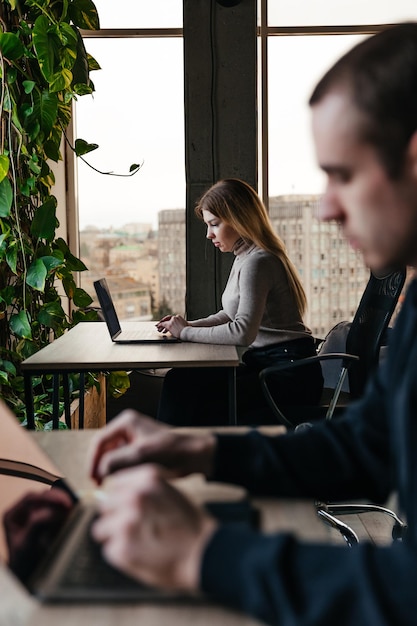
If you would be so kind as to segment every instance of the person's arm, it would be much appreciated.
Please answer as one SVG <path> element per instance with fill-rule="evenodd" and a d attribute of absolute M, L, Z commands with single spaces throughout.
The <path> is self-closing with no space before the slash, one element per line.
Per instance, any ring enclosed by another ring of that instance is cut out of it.
<path fill-rule="evenodd" d="M 275 274 L 279 271 L 276 260 L 259 254 L 245 260 L 240 272 L 237 285 L 232 277 L 232 286 L 236 291 L 235 295 L 238 300 L 238 305 L 236 313 L 233 318 L 229 315 L 223 323 L 203 327 L 200 323 L 197 328 L 193 325 L 183 328 L 180 335 L 180 340 L 205 343 L 214 343 L 231 345 L 248 346 L 255 340 L 264 314 L 268 295 L 277 279 Z M 229 283 L 226 287 L 225 293 L 231 287 Z M 224 306 L 227 315 L 227 310 Z"/>
<path fill-rule="evenodd" d="M 98 432 L 93 442 L 90 465 L 92 477 L 98 482 L 119 469 L 145 463 L 157 463 L 171 476 L 180 476 L 199 471 L 210 479 L 242 485 L 253 494 L 263 494 L 287 497 L 309 497 L 327 499 L 366 497 L 379 501 L 385 500 L 391 488 L 389 437 L 383 389 L 379 378 L 374 381 L 365 398 L 349 408 L 345 416 L 323 425 L 317 425 L 303 433 L 294 433 L 272 437 L 263 435 L 255 430 L 246 435 L 215 435 L 181 433 L 134 411 L 126 411 Z"/>
<path fill-rule="evenodd" d="M 253 531 L 223 526 L 214 533 L 203 555 L 200 584 L 203 591 L 217 600 L 257 617 L 267 624 L 286 626 L 301 624 L 305 626 L 385 626 L 390 623 L 399 626 L 410 626 L 415 623 L 417 600 L 414 581 L 417 575 L 417 553 L 406 544 L 395 544 L 391 547 L 377 547 L 366 542 L 350 549 L 344 546 L 302 544 L 289 535 L 262 535 Z"/>
<path fill-rule="evenodd" d="M 216 313 L 203 318 L 200 318 L 195 320 L 191 320 L 188 322 L 189 326 L 194 327 L 207 327 L 216 326 L 220 325 L 225 324 L 231 321 L 229 317 L 224 310 L 221 310 Z"/>
<path fill-rule="evenodd" d="M 252 615 L 271 625 L 290 626 L 297 624 L 316 626 L 320 624 L 343 626 L 384 626 L 388 624 L 403 626 L 414 624 L 417 607 L 415 580 L 417 573 L 417 554 L 406 542 L 383 548 L 364 543 L 351 549 L 344 546 L 302 544 L 289 535 L 266 535 L 235 525 L 221 525 L 164 480 L 155 466 L 143 466 L 119 472 L 112 477 L 99 504 L 99 515 L 92 528 L 92 537 L 101 544 L 104 557 L 114 566 L 138 580 L 157 587 L 194 592 L 200 590 L 213 599 Z"/>
<path fill-rule="evenodd" d="M 155 420 L 133 410 L 125 410 L 97 433 L 92 442 L 89 457 L 90 476 L 99 484 L 109 475 L 122 469 L 147 463 L 156 463 L 162 467 L 166 476 L 177 477 L 197 472 L 206 475 L 211 474 L 216 439 L 212 434 L 202 434 L 198 435 L 179 433 L 173 429 Z"/>
<path fill-rule="evenodd" d="M 383 385 L 380 378 L 375 378 L 364 399 L 349 407 L 344 416 L 329 422 L 316 425 L 304 432 L 272 437 L 262 435 L 256 430 L 240 437 L 226 434 L 218 436 L 211 479 L 243 485 L 252 493 L 288 497 L 309 497 L 326 500 L 367 497 L 377 501 L 385 501 L 392 487 L 390 444 Z"/>
<path fill-rule="evenodd" d="M 223 311 L 219 311 L 218 313 L 202 319 L 192 321 L 188 321 L 180 315 L 168 315 L 161 319 L 156 325 L 157 330 L 162 333 L 169 332 L 175 337 L 180 338 L 184 328 L 192 326 L 195 327 L 201 326 L 202 327 L 213 326 L 227 323 L 230 319 Z"/>

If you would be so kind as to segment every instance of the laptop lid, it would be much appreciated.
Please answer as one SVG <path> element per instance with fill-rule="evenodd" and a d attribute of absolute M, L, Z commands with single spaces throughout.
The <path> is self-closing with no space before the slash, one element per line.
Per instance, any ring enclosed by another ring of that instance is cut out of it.
<path fill-rule="evenodd" d="M 156 330 L 155 323 L 147 322 L 129 322 L 130 329 L 122 329 L 116 312 L 113 300 L 110 293 L 106 279 L 103 278 L 94 282 L 94 285 L 101 308 L 103 316 L 107 325 L 112 341 L 118 343 L 163 343 L 180 342 L 179 338 L 175 337 L 169 333 L 161 333 Z"/>
<path fill-rule="evenodd" d="M 121 333 L 121 327 L 109 289 L 106 279 L 103 278 L 94 282 L 94 285 L 103 315 L 109 331 L 110 335 L 113 340 Z"/>

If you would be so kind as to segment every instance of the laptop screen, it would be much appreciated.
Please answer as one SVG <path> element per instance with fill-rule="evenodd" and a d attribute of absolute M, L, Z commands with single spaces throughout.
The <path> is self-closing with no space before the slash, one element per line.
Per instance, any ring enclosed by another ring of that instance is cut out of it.
<path fill-rule="evenodd" d="M 94 282 L 94 285 L 103 314 L 110 333 L 111 337 L 115 337 L 121 330 L 121 328 L 111 295 L 110 294 L 106 279 L 104 278 Z"/>

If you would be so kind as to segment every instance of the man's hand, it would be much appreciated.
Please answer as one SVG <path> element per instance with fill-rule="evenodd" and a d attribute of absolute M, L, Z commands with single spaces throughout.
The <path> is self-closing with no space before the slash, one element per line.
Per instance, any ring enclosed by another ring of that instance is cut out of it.
<path fill-rule="evenodd" d="M 132 410 L 126 410 L 99 432 L 93 443 L 90 465 L 90 475 L 99 485 L 106 476 L 120 469 L 146 463 L 155 463 L 163 467 L 167 477 L 181 477 L 195 472 L 202 473 L 207 477 L 211 474 L 216 441 L 214 436 L 208 434 L 204 435 L 191 435 L 179 433 L 165 425 Z"/>
<path fill-rule="evenodd" d="M 150 465 L 122 471 L 111 477 L 106 488 L 106 498 L 99 503 L 99 517 L 92 527 L 92 537 L 102 545 L 103 555 L 111 564 L 125 573 L 148 585 L 170 589 L 197 590 L 199 585 L 201 562 L 205 547 L 217 528 L 217 522 L 192 503 L 177 490 L 163 480 L 158 469 Z"/>
<path fill-rule="evenodd" d="M 5 512 L 3 519 L 5 533 L 9 555 L 9 566 L 23 582 L 25 582 L 39 562 L 40 558 L 50 546 L 69 514 L 73 506 L 73 502 L 68 493 L 57 487 L 40 492 L 29 493 L 16 503 L 12 508 Z"/>

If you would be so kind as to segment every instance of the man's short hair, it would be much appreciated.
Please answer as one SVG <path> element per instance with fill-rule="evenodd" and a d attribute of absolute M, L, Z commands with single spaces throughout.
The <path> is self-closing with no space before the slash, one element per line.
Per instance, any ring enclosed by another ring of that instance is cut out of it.
<path fill-rule="evenodd" d="M 386 29 L 360 43 L 343 56 L 323 77 L 314 89 L 309 102 L 312 107 L 330 92 L 339 89 L 346 90 L 359 111 L 363 113 L 364 125 L 359 128 L 360 138 L 375 147 L 383 165 L 392 178 L 398 177 L 403 169 L 405 155 L 411 137 L 417 129 L 417 23 L 404 23 Z"/>

